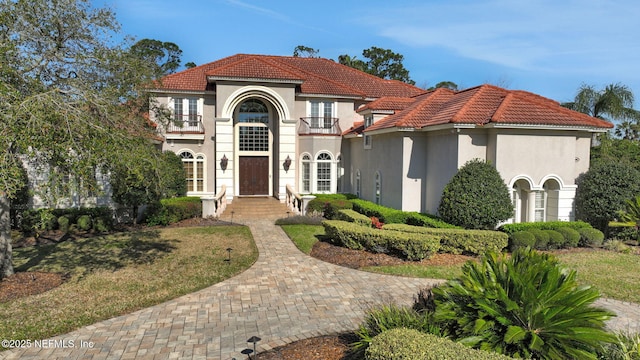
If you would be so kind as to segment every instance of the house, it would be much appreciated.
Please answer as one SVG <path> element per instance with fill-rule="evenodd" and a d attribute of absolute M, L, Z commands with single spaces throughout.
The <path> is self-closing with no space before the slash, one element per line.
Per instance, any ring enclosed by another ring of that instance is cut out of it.
<path fill-rule="evenodd" d="M 494 164 L 512 191 L 516 214 L 512 221 L 572 220 L 577 177 L 588 169 L 591 140 L 594 134 L 607 131 L 613 124 L 563 108 L 556 102 L 528 92 L 508 90 L 486 85 L 456 92 L 446 89 L 427 91 L 398 81 L 381 79 L 327 59 L 238 54 L 167 76 L 153 92 L 157 102 L 171 110 L 174 120 L 161 130 L 164 137 L 163 150 L 172 150 L 181 157 L 186 169 L 189 195 L 211 196 L 225 184 L 229 201 L 236 196 L 272 196 L 284 201 L 287 184 L 300 193 L 326 193 L 349 192 L 383 205 L 405 210 L 436 213 L 442 190 L 461 165 L 474 158 L 486 159 Z"/>

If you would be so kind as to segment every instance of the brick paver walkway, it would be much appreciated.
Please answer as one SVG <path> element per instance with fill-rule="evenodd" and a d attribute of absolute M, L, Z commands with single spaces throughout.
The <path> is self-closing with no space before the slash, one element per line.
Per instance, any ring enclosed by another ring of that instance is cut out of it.
<path fill-rule="evenodd" d="M 205 289 L 150 308 L 98 323 L 52 339 L 46 343 L 51 348 L 16 349 L 0 353 L 0 358 L 13 359 L 205 359 L 247 359 L 241 352 L 250 345 L 245 341 L 254 335 L 262 339 L 258 344 L 258 351 L 267 349 L 305 338 L 354 330 L 360 324 L 366 310 L 378 304 L 409 304 L 419 289 L 433 285 L 438 280 L 404 278 L 374 274 L 348 269 L 323 262 L 299 252 L 280 228 L 274 225 L 272 220 L 250 220 L 246 223 L 251 229 L 260 253 L 259 259 L 253 267 L 238 276 Z M 615 310 L 620 316 L 609 325 L 618 329 L 640 331 L 640 309 L 637 305 L 602 299 L 599 304 Z"/>

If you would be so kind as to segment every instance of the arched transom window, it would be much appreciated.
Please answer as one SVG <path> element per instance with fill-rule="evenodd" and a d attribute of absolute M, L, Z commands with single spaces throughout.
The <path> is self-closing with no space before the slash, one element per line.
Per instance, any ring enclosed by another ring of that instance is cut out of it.
<path fill-rule="evenodd" d="M 201 154 L 194 155 L 191 151 L 182 151 L 179 155 L 183 163 L 186 176 L 187 188 L 187 192 L 204 192 L 204 174 L 205 166 L 204 162 L 206 158 Z"/>
<path fill-rule="evenodd" d="M 323 152 L 317 155 L 316 162 L 316 186 L 318 192 L 331 192 L 332 163 L 332 158 L 330 154 L 325 152 Z"/>

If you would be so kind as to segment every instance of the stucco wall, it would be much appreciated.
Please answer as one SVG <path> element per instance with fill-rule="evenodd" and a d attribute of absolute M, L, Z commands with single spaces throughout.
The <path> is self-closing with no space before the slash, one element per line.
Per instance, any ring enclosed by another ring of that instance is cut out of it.
<path fill-rule="evenodd" d="M 458 134 L 448 130 L 443 131 L 428 133 L 427 140 L 427 154 L 426 158 L 427 166 L 427 172 L 424 196 L 425 196 L 425 206 L 423 211 L 436 215 L 443 189 L 457 171 L 458 158 Z"/>

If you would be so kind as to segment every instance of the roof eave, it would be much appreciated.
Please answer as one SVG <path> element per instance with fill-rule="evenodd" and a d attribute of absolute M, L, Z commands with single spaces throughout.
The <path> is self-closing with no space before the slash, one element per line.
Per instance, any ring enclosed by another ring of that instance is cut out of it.
<path fill-rule="evenodd" d="M 218 81 L 227 81 L 250 82 L 275 83 L 282 84 L 289 84 L 300 85 L 304 83 L 304 80 L 300 79 L 290 79 L 268 78 L 264 78 L 242 77 L 220 76 L 207 75 L 207 82 L 212 83 Z"/>
<path fill-rule="evenodd" d="M 507 128 L 524 129 L 547 130 L 557 130 L 580 131 L 586 131 L 596 133 L 602 133 L 607 132 L 610 128 L 605 128 L 593 126 L 577 125 L 573 126 L 565 125 L 539 124 L 528 124 L 491 123 L 481 126 L 484 128 L 507 129 Z"/>

